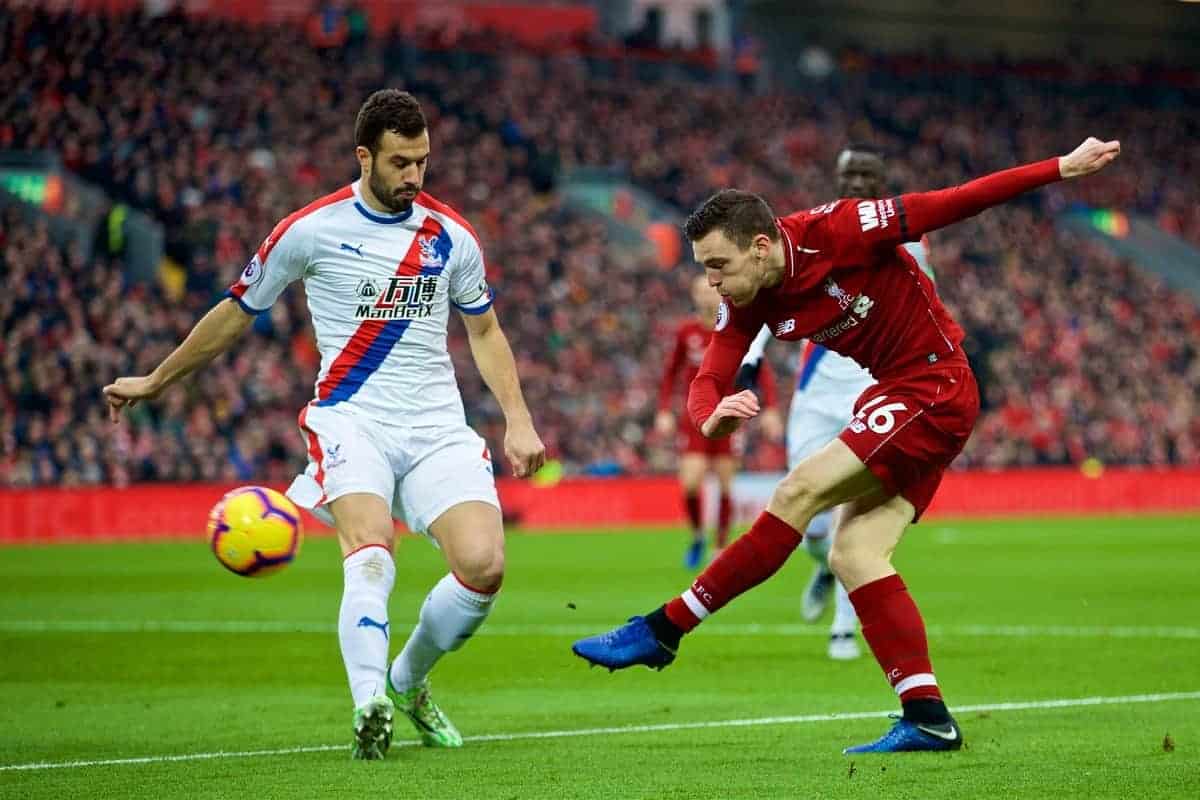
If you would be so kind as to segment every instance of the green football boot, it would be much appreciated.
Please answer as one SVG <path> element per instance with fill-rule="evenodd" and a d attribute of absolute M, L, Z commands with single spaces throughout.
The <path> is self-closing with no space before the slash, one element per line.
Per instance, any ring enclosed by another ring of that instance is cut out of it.
<path fill-rule="evenodd" d="M 423 744 L 428 747 L 456 748 L 463 746 L 463 738 L 451 721 L 444 714 L 431 697 L 428 680 L 403 692 L 398 691 L 392 686 L 389 675 L 388 690 L 394 700 L 396 708 L 407 716 L 420 735 Z"/>
<path fill-rule="evenodd" d="M 378 760 L 384 758 L 390 745 L 393 731 L 394 704 L 390 698 L 383 694 L 372 698 L 354 711 L 353 719 L 354 741 L 351 754 L 353 760 Z"/>

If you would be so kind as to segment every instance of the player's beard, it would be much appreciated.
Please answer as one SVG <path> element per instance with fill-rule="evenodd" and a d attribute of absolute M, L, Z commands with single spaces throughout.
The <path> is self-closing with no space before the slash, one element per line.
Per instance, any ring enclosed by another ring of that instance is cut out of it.
<path fill-rule="evenodd" d="M 373 171 L 367 181 L 374 196 L 381 204 L 394 213 L 403 213 L 410 210 L 416 195 L 420 190 L 419 186 L 412 184 L 405 184 L 393 190 L 384 183 Z M 413 193 L 413 197 L 407 197 L 399 193 L 405 190 L 409 190 Z"/>

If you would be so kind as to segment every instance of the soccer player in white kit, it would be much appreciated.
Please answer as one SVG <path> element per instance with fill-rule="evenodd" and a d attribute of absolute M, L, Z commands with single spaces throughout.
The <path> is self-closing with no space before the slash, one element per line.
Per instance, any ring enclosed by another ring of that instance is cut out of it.
<path fill-rule="evenodd" d="M 855 400 L 875 381 L 869 372 L 852 359 L 838 354 L 810 341 L 805 344 L 798 367 L 796 387 L 789 411 L 786 434 L 789 470 L 837 436 L 852 418 Z M 809 622 L 816 622 L 826 610 L 831 592 L 835 595 L 835 608 L 828 648 L 829 657 L 836 660 L 852 660 L 861 656 L 856 637 L 858 620 L 848 594 L 829 568 L 828 558 L 834 535 L 834 510 L 815 515 L 804 535 L 803 546 L 817 564 L 802 598 L 802 617 Z M 839 153 L 836 163 L 837 190 L 840 198 L 881 198 L 885 188 L 885 165 L 881 151 L 869 145 L 849 144 Z M 770 332 L 765 326 L 752 343 L 739 372 L 737 388 L 753 388 Z M 932 279 L 926 245 L 924 241 L 902 244 Z"/>
<path fill-rule="evenodd" d="M 504 574 L 504 538 L 490 455 L 484 440 L 468 427 L 446 343 L 449 309 L 452 304 L 464 320 L 473 359 L 506 416 L 505 452 L 516 476 L 531 476 L 544 462 L 544 450 L 522 396 L 513 354 L 495 316 L 478 237 L 459 213 L 421 191 L 431 149 L 425 119 L 417 100 L 405 92 L 384 89 L 371 95 L 358 112 L 354 149 L 361 168 L 361 179 L 287 216 L 267 237 L 223 300 L 199 321 L 185 341 L 148 376 L 119 378 L 103 390 L 115 422 L 121 408 L 152 397 L 227 349 L 291 282 L 303 279 L 322 361 L 313 399 L 298 415 L 311 463 L 287 490 L 290 498 L 335 525 L 343 554 L 344 588 L 338 623 L 339 639 L 354 705 L 352 757 L 382 759 L 390 744 L 395 708 L 407 715 L 427 746 L 458 747 L 463 738 L 430 697 L 427 675 L 441 656 L 462 646 L 488 616 Z M 393 516 L 429 538 L 442 550 L 450 569 L 425 598 L 416 628 L 389 667 L 388 600 L 394 583 Z"/>

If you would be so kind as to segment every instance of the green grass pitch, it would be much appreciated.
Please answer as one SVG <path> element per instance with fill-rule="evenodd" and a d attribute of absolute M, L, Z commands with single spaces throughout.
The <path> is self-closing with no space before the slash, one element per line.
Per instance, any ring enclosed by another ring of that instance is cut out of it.
<path fill-rule="evenodd" d="M 509 536 L 507 585 L 488 625 L 463 650 L 446 658 L 433 675 L 435 694 L 469 741 L 460 752 L 415 748 L 407 722 L 397 720 L 397 744 L 383 763 L 348 761 L 350 703 L 334 631 L 342 577 L 333 540 L 310 538 L 297 562 L 279 576 L 246 580 L 221 570 L 199 537 L 193 542 L 0 547 L 0 797 L 5 798 L 587 798 L 1198 798 L 1200 782 L 1200 518 L 1192 517 L 927 522 L 910 531 L 896 560 L 928 623 L 935 669 L 965 732 L 966 748 L 959 753 L 847 758 L 840 749 L 880 735 L 895 701 L 870 655 L 850 664 L 830 663 L 824 653 L 826 624 L 800 625 L 797 605 L 812 562 L 800 551 L 776 578 L 726 608 L 685 641 L 678 662 L 663 672 L 590 670 L 568 651 L 572 641 L 646 611 L 686 587 L 682 532 L 658 531 Z M 394 654 L 428 589 L 444 571 L 437 553 L 422 540 L 406 537 L 397 548 L 398 576 L 391 606 Z"/>

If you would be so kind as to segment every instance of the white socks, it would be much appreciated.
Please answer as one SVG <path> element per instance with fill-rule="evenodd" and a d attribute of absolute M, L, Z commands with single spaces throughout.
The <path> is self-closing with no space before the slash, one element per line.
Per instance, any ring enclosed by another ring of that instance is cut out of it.
<path fill-rule="evenodd" d="M 836 588 L 834 617 L 831 626 L 831 635 L 855 633 L 858 627 L 858 618 L 853 605 L 845 588 L 840 579 L 835 579 Z"/>
<path fill-rule="evenodd" d="M 355 708 L 359 707 L 373 696 L 384 694 L 389 642 L 388 601 L 394 583 L 395 569 L 392 553 L 382 545 L 370 545 L 354 551 L 344 559 L 344 591 L 338 619 L 339 640 Z"/>
<path fill-rule="evenodd" d="M 803 545 L 813 559 L 826 568 L 828 567 L 828 556 L 832 540 L 832 532 L 831 527 L 833 515 L 833 510 L 827 510 L 816 515 L 810 522 L 803 538 Z"/>
<path fill-rule="evenodd" d="M 803 545 L 812 558 L 824 569 L 828 570 L 828 558 L 835 534 L 832 528 L 834 510 L 827 510 L 813 517 L 803 540 Z M 835 597 L 835 610 L 831 630 L 832 634 L 854 633 L 858 626 L 858 619 L 855 610 L 841 581 L 835 579 L 836 588 Z"/>
<path fill-rule="evenodd" d="M 394 689 L 403 692 L 423 682 L 437 661 L 447 652 L 460 648 L 480 626 L 489 614 L 496 595 L 478 592 L 467 588 L 450 572 L 436 584 L 427 597 L 420 612 L 419 622 L 390 668 L 390 678 Z"/>

